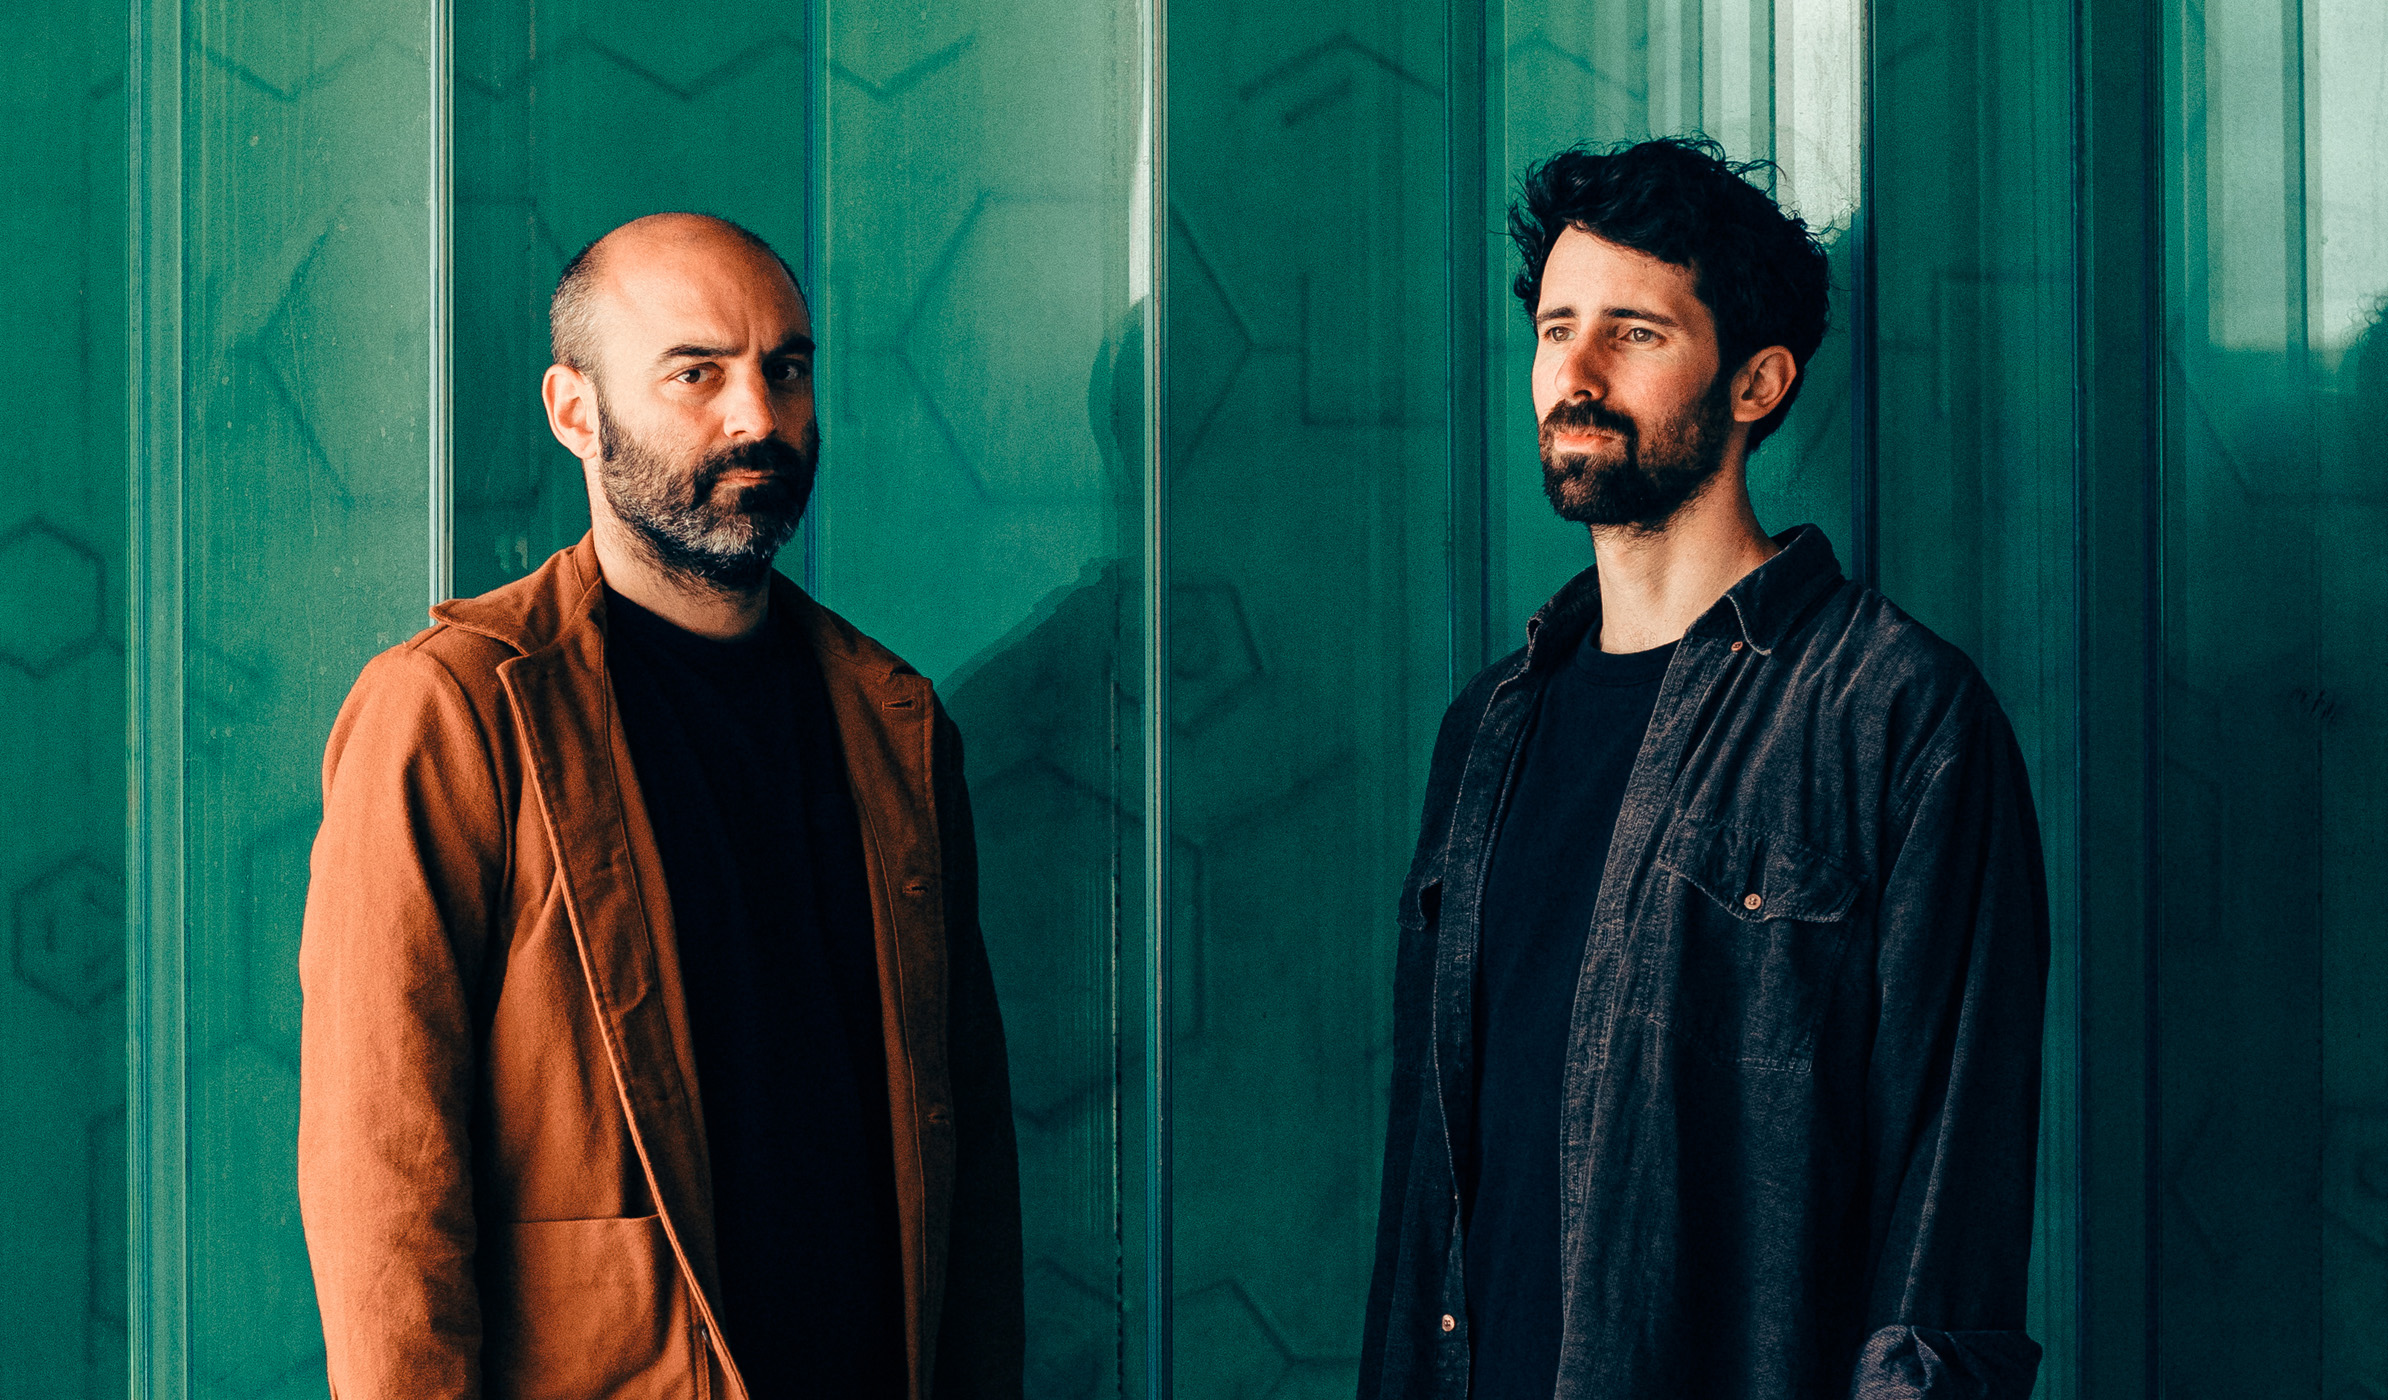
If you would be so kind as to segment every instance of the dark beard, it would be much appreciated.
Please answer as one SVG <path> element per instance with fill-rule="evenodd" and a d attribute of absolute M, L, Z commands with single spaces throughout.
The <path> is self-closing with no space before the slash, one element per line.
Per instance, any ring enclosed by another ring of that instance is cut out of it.
<path fill-rule="evenodd" d="M 1729 377 L 1720 373 L 1702 397 L 1662 425 L 1645 450 L 1639 425 L 1629 417 L 1590 400 L 1560 402 L 1542 421 L 1539 437 L 1546 496 L 1562 519 L 1594 526 L 1621 526 L 1656 534 L 1712 481 L 1721 467 L 1730 426 Z M 1553 439 L 1558 431 L 1597 428 L 1617 433 L 1621 443 L 1614 454 L 1554 454 Z"/>
<path fill-rule="evenodd" d="M 777 552 L 792 538 L 813 489 L 819 450 L 818 426 L 808 425 L 801 446 L 773 438 L 708 455 L 686 471 L 661 453 L 621 430 L 609 415 L 602 393 L 597 396 L 602 488 L 617 517 L 634 532 L 651 557 L 666 572 L 717 591 L 747 593 L 763 585 Z M 727 499 L 715 499 L 720 478 L 734 469 L 771 472 L 763 482 L 735 488 Z"/>

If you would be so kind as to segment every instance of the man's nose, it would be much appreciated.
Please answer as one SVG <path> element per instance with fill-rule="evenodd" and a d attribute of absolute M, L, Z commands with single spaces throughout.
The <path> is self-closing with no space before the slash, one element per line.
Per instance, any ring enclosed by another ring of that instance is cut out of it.
<path fill-rule="evenodd" d="M 1606 366 L 1595 344 L 1588 340 L 1569 347 L 1558 368 L 1556 383 L 1562 397 L 1571 397 L 1581 392 L 1596 401 L 1606 397 Z"/>
<path fill-rule="evenodd" d="M 775 429 L 774 407 L 767 383 L 759 373 L 733 373 L 720 401 L 722 415 L 721 430 L 724 436 L 737 441 L 757 441 L 770 437 Z"/>

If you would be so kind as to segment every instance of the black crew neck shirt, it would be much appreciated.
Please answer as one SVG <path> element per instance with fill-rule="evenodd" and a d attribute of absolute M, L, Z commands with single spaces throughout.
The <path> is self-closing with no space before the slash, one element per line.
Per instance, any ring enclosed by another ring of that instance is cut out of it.
<path fill-rule="evenodd" d="M 1465 1178 L 1464 1273 L 1472 1341 L 1471 1396 L 1476 1400 L 1548 1400 L 1556 1383 L 1562 1317 L 1560 1291 L 1561 1095 L 1574 1000 L 1609 847 L 1629 777 L 1675 645 L 1625 655 L 1601 652 L 1595 628 L 1544 688 L 1498 828 L 1484 899 L 1474 1005 L 1476 1114 Z"/>
<path fill-rule="evenodd" d="M 683 630 L 608 589 L 608 673 L 665 868 L 711 1163 L 724 1340 L 756 1400 L 809 1396 L 902 1397 L 908 1388 L 892 1146 L 873 928 L 857 816 L 818 659 L 778 610 L 754 637 L 722 643 Z"/>

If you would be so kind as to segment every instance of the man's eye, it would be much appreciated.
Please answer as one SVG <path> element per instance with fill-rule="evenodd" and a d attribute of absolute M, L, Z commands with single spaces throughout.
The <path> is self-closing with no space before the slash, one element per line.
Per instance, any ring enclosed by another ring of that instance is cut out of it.
<path fill-rule="evenodd" d="M 1572 339 L 1572 332 L 1569 328 L 1562 326 L 1553 326 L 1548 328 L 1545 333 L 1546 337 L 1555 342 L 1561 342 Z"/>
<path fill-rule="evenodd" d="M 784 361 L 774 365 L 769 372 L 771 378 L 776 381 L 789 383 L 800 382 L 809 377 L 811 368 L 809 363 L 798 361 Z"/>
<path fill-rule="evenodd" d="M 693 385 L 700 382 L 704 378 L 706 366 L 689 366 L 673 376 L 677 381 Z"/>
<path fill-rule="evenodd" d="M 1629 327 L 1625 334 L 1627 339 L 1633 343 L 1642 344 L 1653 343 L 1657 338 L 1656 333 L 1650 328 L 1641 326 Z"/>

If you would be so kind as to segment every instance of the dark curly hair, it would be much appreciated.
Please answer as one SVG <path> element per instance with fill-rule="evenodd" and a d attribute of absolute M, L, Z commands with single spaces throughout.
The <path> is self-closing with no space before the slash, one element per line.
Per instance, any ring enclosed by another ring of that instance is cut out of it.
<path fill-rule="evenodd" d="M 1759 350 L 1781 344 L 1800 369 L 1782 403 L 1750 429 L 1751 450 L 1779 427 L 1805 381 L 1804 369 L 1826 334 L 1829 322 L 1829 274 L 1824 249 L 1802 220 L 1783 211 L 1751 178 L 1779 175 L 1773 162 L 1729 163 L 1720 144 L 1705 138 L 1674 137 L 1614 146 L 1602 151 L 1575 146 L 1529 168 L 1509 215 L 1509 233 L 1523 260 L 1512 287 L 1530 319 L 1538 311 L 1544 265 L 1559 236 L 1571 226 L 1694 272 L 1694 293 L 1715 318 L 1722 371 L 1734 370 Z"/>

